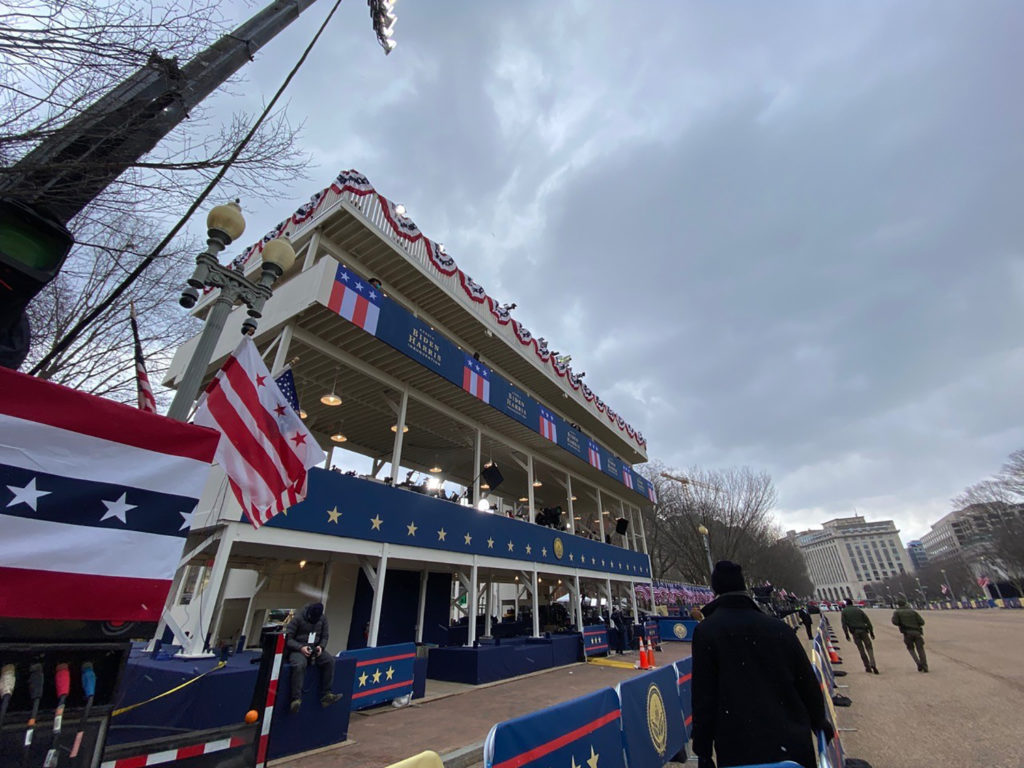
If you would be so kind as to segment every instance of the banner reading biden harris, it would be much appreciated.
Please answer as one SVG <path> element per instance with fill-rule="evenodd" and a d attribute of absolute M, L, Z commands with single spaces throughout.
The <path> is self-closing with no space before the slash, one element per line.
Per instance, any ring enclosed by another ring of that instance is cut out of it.
<path fill-rule="evenodd" d="M 329 309 L 483 402 L 541 435 L 582 461 L 590 464 L 649 502 L 657 501 L 653 486 L 627 463 L 544 406 L 385 295 L 340 264 L 327 278 L 330 282 L 320 293 Z"/>

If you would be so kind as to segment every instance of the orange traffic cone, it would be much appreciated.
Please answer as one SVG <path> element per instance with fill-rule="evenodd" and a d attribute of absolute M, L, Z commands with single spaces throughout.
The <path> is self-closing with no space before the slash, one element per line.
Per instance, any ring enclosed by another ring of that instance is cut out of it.
<path fill-rule="evenodd" d="M 638 638 L 639 654 L 639 670 L 648 670 L 650 667 L 646 650 L 644 646 L 644 642 L 643 638 Z"/>
<path fill-rule="evenodd" d="M 831 641 L 827 641 L 827 650 L 829 658 L 831 664 L 842 664 L 842 661 L 835 649 Z"/>
<path fill-rule="evenodd" d="M 648 667 L 652 669 L 656 668 L 654 653 L 650 640 L 648 638 L 647 643 L 647 651 Z"/>

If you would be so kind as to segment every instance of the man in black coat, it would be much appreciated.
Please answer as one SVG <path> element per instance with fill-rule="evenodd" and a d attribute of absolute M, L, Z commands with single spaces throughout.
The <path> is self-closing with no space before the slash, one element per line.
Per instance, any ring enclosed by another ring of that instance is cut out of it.
<path fill-rule="evenodd" d="M 693 667 L 692 695 L 693 709 L 693 750 L 698 757 L 700 768 L 714 768 L 713 749 L 719 768 L 791 760 L 807 768 L 816 768 L 812 731 L 824 731 L 829 741 L 834 734 L 826 715 L 823 696 L 808 657 L 791 630 L 784 622 L 762 613 L 748 595 L 740 566 L 726 560 L 715 565 L 711 580 L 716 599 L 702 609 L 706 619 L 695 628 L 692 643 Z"/>
<path fill-rule="evenodd" d="M 306 605 L 301 612 L 293 617 L 286 630 L 286 645 L 289 652 L 289 662 L 292 668 L 291 685 L 291 710 L 294 714 L 300 710 L 305 674 L 308 666 L 314 664 L 320 669 L 321 705 L 325 707 L 339 700 L 342 696 L 332 692 L 335 659 L 326 650 L 329 634 L 328 624 L 322 603 L 317 602 Z"/>

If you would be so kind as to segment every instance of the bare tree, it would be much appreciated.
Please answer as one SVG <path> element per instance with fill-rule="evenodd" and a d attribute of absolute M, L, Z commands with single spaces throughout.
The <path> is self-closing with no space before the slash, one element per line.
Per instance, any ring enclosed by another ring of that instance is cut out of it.
<path fill-rule="evenodd" d="M 0 181 L 7 179 L 5 195 L 31 197 L 32 190 L 19 190 L 16 183 L 25 169 L 24 155 L 39 142 L 52 136 L 142 66 L 158 66 L 174 71 L 178 61 L 191 58 L 227 29 L 217 4 L 209 0 L 167 0 L 96 3 L 85 0 L 11 0 L 0 14 Z M 225 164 L 253 121 L 240 113 L 224 125 L 214 125 L 201 107 L 82 210 L 69 225 L 77 243 L 58 279 L 29 306 L 34 333 L 28 361 L 39 360 L 67 328 L 98 303 L 135 264 L 173 220 Z M 123 298 L 98 318 L 85 336 L 48 365 L 42 376 L 108 396 L 128 397 L 131 349 L 124 346 L 128 299 L 136 302 L 148 352 L 157 373 L 173 348 L 192 332 L 192 326 L 174 305 L 194 250 L 186 243 L 165 254 Z M 297 131 L 280 111 L 264 124 L 234 163 L 218 190 L 217 197 L 272 198 L 281 187 L 303 175 L 309 158 L 296 149 Z M 85 174 L 102 168 L 102 156 L 79 169 Z"/>

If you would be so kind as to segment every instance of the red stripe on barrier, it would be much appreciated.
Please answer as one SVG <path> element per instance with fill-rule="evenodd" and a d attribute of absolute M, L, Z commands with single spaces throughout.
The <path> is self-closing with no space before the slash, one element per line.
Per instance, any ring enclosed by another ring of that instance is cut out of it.
<path fill-rule="evenodd" d="M 677 679 L 677 685 L 680 685 L 691 680 L 692 678 L 692 673 L 688 673 Z"/>
<path fill-rule="evenodd" d="M 249 743 L 249 738 L 242 736 L 232 736 L 230 743 L 230 748 L 234 748 L 244 746 Z"/>
<path fill-rule="evenodd" d="M 516 768 L 548 754 L 582 737 L 619 718 L 621 711 L 616 709 L 589 723 L 519 755 L 494 765 L 493 768 Z"/>
<path fill-rule="evenodd" d="M 386 686 L 377 687 L 352 695 L 353 700 L 377 693 L 394 689 L 405 686 L 410 686 L 413 684 L 413 680 L 397 682 Z"/>
<path fill-rule="evenodd" d="M 147 763 L 148 755 L 139 755 L 131 757 L 117 760 L 114 764 L 114 768 L 143 768 Z"/>
<path fill-rule="evenodd" d="M 384 657 L 361 661 L 356 662 L 356 667 L 360 667 L 387 662 L 412 658 L 416 656 L 415 652 L 405 654 L 387 657 Z"/>
<path fill-rule="evenodd" d="M 180 748 L 177 750 L 176 759 L 183 759 L 196 756 L 203 755 L 205 752 L 206 743 L 201 743 Z"/>

